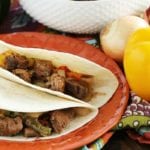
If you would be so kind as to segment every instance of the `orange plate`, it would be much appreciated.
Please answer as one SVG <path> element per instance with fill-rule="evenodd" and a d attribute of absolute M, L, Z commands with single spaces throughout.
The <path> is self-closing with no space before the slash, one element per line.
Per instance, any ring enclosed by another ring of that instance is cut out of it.
<path fill-rule="evenodd" d="M 111 100 L 101 108 L 100 107 L 99 113 L 96 118 L 84 126 L 75 131 L 68 134 L 64 136 L 50 140 L 39 141 L 27 142 L 20 142 L 0 141 L 0 149 L 5 150 L 55 150 L 64 150 L 77 148 L 93 141 L 97 138 L 101 136 L 117 124 L 127 104 L 129 91 L 127 83 L 123 74 L 120 69 L 115 62 L 104 54 L 98 49 L 91 46 L 79 40 L 64 36 L 40 33 L 26 32 L 16 33 L 10 34 L 0 35 L 0 39 L 9 43 L 20 46 L 27 47 L 36 47 L 66 52 L 74 54 L 88 59 L 109 69 L 116 75 L 120 83 L 118 88 Z"/>

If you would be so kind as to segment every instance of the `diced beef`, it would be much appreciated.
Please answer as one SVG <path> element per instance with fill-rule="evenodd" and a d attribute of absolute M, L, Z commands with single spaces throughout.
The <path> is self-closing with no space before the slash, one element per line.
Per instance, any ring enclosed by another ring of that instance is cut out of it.
<path fill-rule="evenodd" d="M 71 109 L 67 109 L 69 110 L 58 110 L 51 112 L 50 116 L 50 120 L 52 128 L 54 131 L 54 132 L 59 133 L 65 128 L 67 127 L 67 126 L 70 122 L 75 116 L 75 112 Z"/>
<path fill-rule="evenodd" d="M 24 131 L 24 136 L 27 137 L 39 137 L 40 136 L 38 132 L 37 132 L 31 128 L 25 128 Z"/>
<path fill-rule="evenodd" d="M 24 80 L 28 82 L 31 82 L 31 78 L 32 76 L 30 72 L 26 70 L 22 69 L 16 69 L 12 71 L 13 73 Z"/>
<path fill-rule="evenodd" d="M 5 59 L 5 63 L 4 61 L 5 67 L 6 69 L 12 71 L 10 70 L 18 69 L 16 68 L 21 69 L 26 69 L 28 66 L 28 61 L 26 57 L 25 56 L 17 55 L 9 55 L 11 56 L 7 56 Z"/>
<path fill-rule="evenodd" d="M 72 96 L 77 98 L 82 99 L 86 98 L 87 94 L 88 96 L 89 90 L 89 86 L 87 82 L 81 80 L 77 80 L 73 78 L 67 78 L 66 81 L 65 89 L 66 93 Z"/>
<path fill-rule="evenodd" d="M 23 128 L 23 126 L 22 119 L 20 117 L 12 118 L 8 117 L 4 117 L 2 118 L 1 116 L 0 121 L 0 136 L 10 136 L 18 134 Z"/>
<path fill-rule="evenodd" d="M 46 80 L 46 77 L 50 76 L 52 72 L 53 67 L 51 62 L 50 61 L 40 60 L 35 60 L 34 65 L 34 67 L 35 77 L 40 80 Z"/>
<path fill-rule="evenodd" d="M 28 63 L 29 65 L 28 60 L 25 56 L 17 55 L 15 55 L 15 59 L 17 60 L 17 68 L 20 69 L 27 69 L 28 67 Z"/>
<path fill-rule="evenodd" d="M 8 70 L 12 70 L 17 68 L 17 60 L 16 60 L 14 55 L 10 55 L 12 56 L 7 56 L 5 59 L 4 65 L 5 63 L 5 68 Z"/>
<path fill-rule="evenodd" d="M 92 85 L 94 81 L 94 77 L 91 75 L 82 75 L 81 80 L 86 82 L 90 85 Z"/>
<path fill-rule="evenodd" d="M 64 92 L 65 86 L 65 78 L 64 77 L 59 75 L 60 74 L 54 73 L 49 77 L 47 84 L 46 82 L 47 89 L 48 88 L 49 88 L 55 91 L 57 91 Z"/>

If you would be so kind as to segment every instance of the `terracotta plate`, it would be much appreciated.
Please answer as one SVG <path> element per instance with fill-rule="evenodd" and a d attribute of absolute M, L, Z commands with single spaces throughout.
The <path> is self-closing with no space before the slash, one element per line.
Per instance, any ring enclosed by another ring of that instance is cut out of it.
<path fill-rule="evenodd" d="M 60 150 L 73 149 L 89 143 L 91 142 L 105 133 L 117 124 L 127 104 L 129 91 L 127 83 L 123 74 L 120 69 L 115 62 L 102 53 L 100 50 L 93 47 L 81 41 L 72 38 L 66 37 L 59 35 L 46 34 L 42 33 L 25 32 L 23 33 L 17 33 L 2 35 L 0 35 L 0 39 L 12 44 L 21 46 L 26 47 L 38 47 L 53 50 L 61 51 L 71 53 L 88 59 L 109 69 L 116 75 L 118 79 L 120 84 L 116 92 L 109 102 L 102 107 L 99 111 L 99 113 L 96 118 L 84 126 L 77 130 L 71 133 L 61 137 L 50 140 L 41 141 L 27 142 L 18 142 L 0 141 L 0 149 L 7 150 L 52 150 Z"/>

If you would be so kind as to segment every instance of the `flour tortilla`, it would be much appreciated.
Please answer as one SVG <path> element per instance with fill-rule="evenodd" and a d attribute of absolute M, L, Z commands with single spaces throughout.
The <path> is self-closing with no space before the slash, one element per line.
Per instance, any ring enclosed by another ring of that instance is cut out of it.
<path fill-rule="evenodd" d="M 32 88 L 16 83 L 0 77 L 0 109 L 5 110 L 18 112 L 31 113 L 35 113 L 51 111 L 55 110 L 68 108 L 72 108 L 76 107 L 81 109 L 81 108 L 89 110 L 87 114 L 84 116 L 78 116 L 74 119 L 71 122 L 68 126 L 68 127 L 63 130 L 64 131 L 59 134 L 52 134 L 51 136 L 38 138 L 38 140 L 50 139 L 62 136 L 75 130 L 81 127 L 86 124 L 93 119 L 94 119 L 98 112 L 98 109 L 97 109 L 89 104 L 82 102 L 78 102 L 67 100 L 63 98 L 48 94 Z M 0 136 L 0 140 L 21 141 L 32 141 L 37 139 L 35 138 L 26 138 L 22 136 L 18 136 L 10 137 Z"/>
<path fill-rule="evenodd" d="M 95 63 L 88 60 L 69 53 L 59 52 L 42 49 L 36 48 L 24 48 L 8 44 L 2 41 L 0 41 L 0 54 L 10 50 L 30 58 L 36 58 L 44 60 L 49 60 L 57 67 L 64 65 L 68 67 L 72 71 L 84 74 L 92 75 L 94 78 L 94 83 L 92 84 L 93 92 L 95 93 L 89 102 L 91 104 L 97 107 L 101 107 L 102 106 L 109 101 L 109 100 L 115 92 L 118 86 L 118 81 L 115 75 L 109 70 Z M 61 97 L 72 100 L 77 102 L 82 101 L 78 99 L 63 93 L 40 87 L 29 83 L 25 81 L 8 71 L 2 68 L 0 68 L 0 76 L 2 77 L 10 80 L 24 85 L 47 93 Z"/>

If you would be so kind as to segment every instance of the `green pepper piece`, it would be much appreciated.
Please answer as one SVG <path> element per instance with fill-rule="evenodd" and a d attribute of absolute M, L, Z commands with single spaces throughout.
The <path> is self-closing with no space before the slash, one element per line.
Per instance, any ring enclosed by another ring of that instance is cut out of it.
<path fill-rule="evenodd" d="M 52 129 L 48 127 L 43 126 L 38 120 L 37 118 L 29 117 L 27 117 L 25 121 L 25 124 L 29 127 L 33 129 L 39 133 L 40 135 L 44 137 L 47 136 L 51 135 L 51 133 Z"/>

